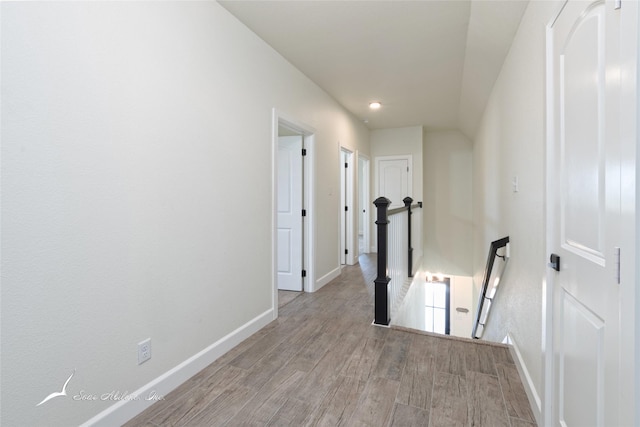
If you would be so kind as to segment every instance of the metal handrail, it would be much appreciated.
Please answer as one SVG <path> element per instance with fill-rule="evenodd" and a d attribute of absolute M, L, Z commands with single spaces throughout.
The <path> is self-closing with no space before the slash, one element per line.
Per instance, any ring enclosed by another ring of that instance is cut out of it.
<path fill-rule="evenodd" d="M 490 244 L 489 252 L 482 285 L 481 292 L 479 296 L 476 318 L 472 332 L 472 338 L 479 339 L 484 331 L 484 327 L 487 321 L 491 302 L 495 296 L 495 291 L 493 291 L 490 297 L 487 297 L 487 292 L 493 272 L 494 265 L 496 257 L 503 259 L 505 262 L 502 269 L 498 274 L 498 282 L 504 270 L 504 268 L 508 259 L 508 254 L 500 255 L 497 254 L 498 249 L 505 247 L 506 248 L 509 243 L 509 238 L 508 236 L 501 239 L 494 241 Z M 483 311 L 486 307 L 486 313 L 483 321 L 482 319 Z M 482 330 L 478 336 L 478 330 L 480 326 L 482 326 Z M 494 284 L 493 288 L 497 288 L 497 284 Z M 485 308 L 485 303 L 488 304 Z"/>

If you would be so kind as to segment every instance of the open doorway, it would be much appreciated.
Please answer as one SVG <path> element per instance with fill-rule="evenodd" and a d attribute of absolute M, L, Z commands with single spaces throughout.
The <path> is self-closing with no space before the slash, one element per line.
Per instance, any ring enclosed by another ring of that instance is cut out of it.
<path fill-rule="evenodd" d="M 275 319 L 278 312 L 279 290 L 286 292 L 314 291 L 313 238 L 313 162 L 311 161 L 313 153 L 314 129 L 274 109 L 273 114 L 272 159 L 272 204 L 273 208 L 272 231 L 272 285 L 273 293 L 272 304 Z"/>

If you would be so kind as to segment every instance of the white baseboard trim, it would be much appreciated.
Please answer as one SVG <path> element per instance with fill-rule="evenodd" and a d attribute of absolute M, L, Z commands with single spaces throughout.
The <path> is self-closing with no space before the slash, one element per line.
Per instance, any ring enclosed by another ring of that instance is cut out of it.
<path fill-rule="evenodd" d="M 137 390 L 130 395 L 135 396 L 141 396 L 139 400 L 129 399 L 120 401 L 101 412 L 81 425 L 81 427 L 105 427 L 124 424 L 142 412 L 153 404 L 155 400 L 145 400 L 145 396 L 155 393 L 160 396 L 165 396 L 184 382 L 213 362 L 250 336 L 261 329 L 273 320 L 273 310 L 270 309 L 227 335 Z"/>
<path fill-rule="evenodd" d="M 542 421 L 542 416 L 541 399 L 536 389 L 530 374 L 527 369 L 518 346 L 513 338 L 509 333 L 502 342 L 509 344 L 510 352 L 515 362 L 516 366 L 521 378 L 524 378 L 523 385 L 535 418 L 538 425 L 543 425 Z"/>
<path fill-rule="evenodd" d="M 342 268 L 343 267 L 339 266 L 337 268 L 331 271 L 323 276 L 317 280 L 316 281 L 314 287 L 310 292 L 315 292 L 334 279 L 338 277 L 341 273 Z"/>
<path fill-rule="evenodd" d="M 383 328 L 391 329 L 391 325 L 389 324 L 390 325 L 379 324 L 375 323 L 375 318 L 370 325 Z"/>

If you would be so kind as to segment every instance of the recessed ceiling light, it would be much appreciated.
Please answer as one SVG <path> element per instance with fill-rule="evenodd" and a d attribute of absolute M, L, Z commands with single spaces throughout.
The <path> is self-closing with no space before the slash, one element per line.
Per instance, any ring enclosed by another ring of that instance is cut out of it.
<path fill-rule="evenodd" d="M 381 103 L 377 101 L 373 101 L 375 102 L 371 102 L 369 105 L 370 108 L 376 110 L 374 109 L 379 109 L 381 107 Z"/>

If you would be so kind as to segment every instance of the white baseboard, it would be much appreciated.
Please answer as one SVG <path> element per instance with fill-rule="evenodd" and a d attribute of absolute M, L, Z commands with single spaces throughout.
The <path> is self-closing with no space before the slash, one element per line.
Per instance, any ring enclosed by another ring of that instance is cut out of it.
<path fill-rule="evenodd" d="M 523 385 L 535 418 L 538 425 L 543 425 L 542 420 L 541 398 L 536 389 L 532 379 L 527 369 L 518 346 L 511 335 L 509 333 L 502 342 L 510 345 L 510 352 L 515 362 L 516 366 L 521 378 L 524 378 Z"/>
<path fill-rule="evenodd" d="M 178 365 L 132 393 L 133 396 L 149 396 L 152 392 L 158 395 L 165 396 L 184 382 L 213 362 L 250 336 L 261 329 L 273 320 L 273 309 L 270 309 L 245 324 Z M 137 400 L 133 399 L 120 401 L 103 411 L 81 425 L 81 427 L 94 427 L 122 425 L 136 416 L 152 405 L 154 401 L 141 398 Z"/>
<path fill-rule="evenodd" d="M 314 287 L 310 292 L 315 292 L 334 279 L 338 277 L 341 273 L 341 266 L 338 266 L 337 268 L 331 271 L 323 276 L 317 280 L 316 281 Z"/>

